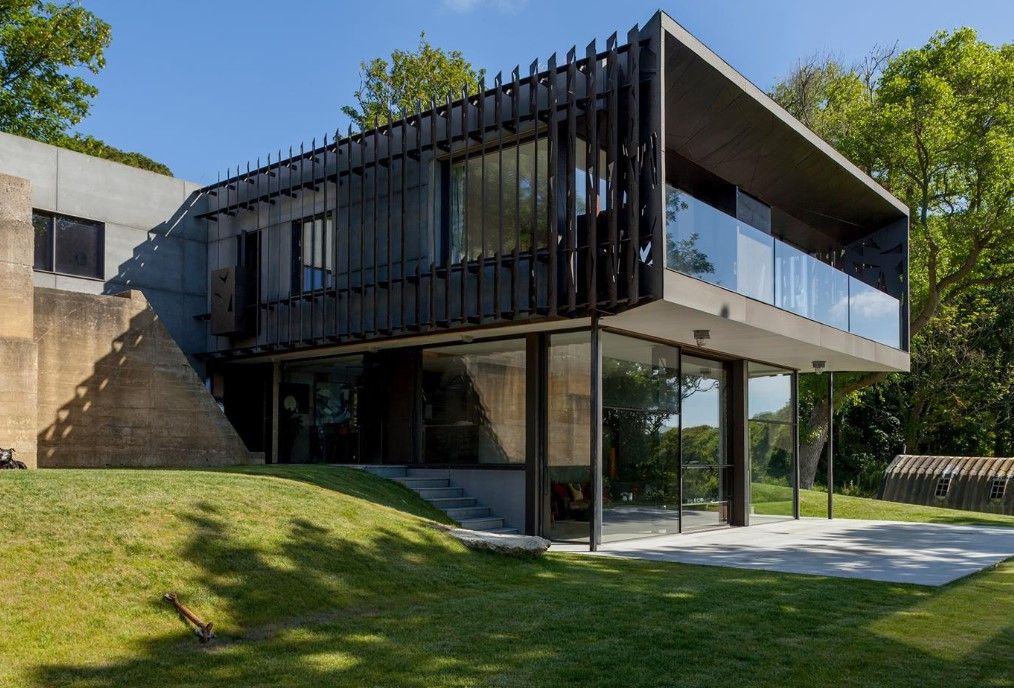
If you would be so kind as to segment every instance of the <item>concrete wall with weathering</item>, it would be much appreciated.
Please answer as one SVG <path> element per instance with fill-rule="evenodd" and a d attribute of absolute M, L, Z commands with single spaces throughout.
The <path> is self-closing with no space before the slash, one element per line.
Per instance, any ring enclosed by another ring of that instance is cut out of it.
<path fill-rule="evenodd" d="M 38 466 L 43 467 L 173 466 L 229 465 L 264 461 L 260 455 L 251 455 L 142 293 L 134 290 L 117 296 L 86 294 L 36 287 L 34 298 L 34 324 L 38 355 Z"/>
<path fill-rule="evenodd" d="M 31 182 L 31 208 L 98 221 L 105 223 L 104 274 L 100 280 L 35 271 L 34 285 L 95 294 L 111 294 L 128 289 L 141 289 L 163 323 L 198 371 L 204 367 L 193 355 L 206 350 L 206 324 L 193 317 L 207 312 L 207 248 L 205 223 L 192 218 L 202 208 L 203 200 L 197 193 L 199 185 L 0 132 L 0 173 L 21 177 Z"/>
<path fill-rule="evenodd" d="M 0 174 L 0 420 L 0 448 L 16 448 L 16 458 L 34 468 L 36 460 L 36 427 L 37 366 L 32 299 L 33 232 L 31 222 L 31 186 L 29 181 Z"/>

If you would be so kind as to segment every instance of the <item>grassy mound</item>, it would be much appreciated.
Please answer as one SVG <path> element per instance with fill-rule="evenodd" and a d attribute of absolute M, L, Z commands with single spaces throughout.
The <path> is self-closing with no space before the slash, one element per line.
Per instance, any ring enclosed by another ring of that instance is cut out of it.
<path fill-rule="evenodd" d="M 439 514 L 401 487 L 357 471 L 324 467 L 267 468 L 226 471 L 44 471 L 0 474 L 0 509 L 5 525 L 0 544 L 0 686 L 162 687 L 359 686 L 700 686 L 730 683 L 747 686 L 860 685 L 1008 685 L 1014 646 L 1009 619 L 1014 618 L 1011 563 L 940 589 L 761 572 L 560 555 L 529 562 L 467 551 L 433 525 Z M 200 647 L 160 596 L 170 590 L 219 629 L 219 640 Z"/>

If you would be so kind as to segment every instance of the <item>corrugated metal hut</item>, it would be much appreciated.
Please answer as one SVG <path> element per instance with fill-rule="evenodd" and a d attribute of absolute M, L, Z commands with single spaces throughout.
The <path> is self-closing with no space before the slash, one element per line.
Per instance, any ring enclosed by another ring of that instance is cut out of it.
<path fill-rule="evenodd" d="M 910 455 L 897 455 L 886 470 L 881 484 L 879 498 L 890 501 L 1014 515 L 1014 458 Z"/>

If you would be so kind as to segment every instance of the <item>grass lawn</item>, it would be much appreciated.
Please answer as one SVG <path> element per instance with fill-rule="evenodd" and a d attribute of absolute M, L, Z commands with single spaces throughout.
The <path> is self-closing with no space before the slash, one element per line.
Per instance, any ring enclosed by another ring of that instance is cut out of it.
<path fill-rule="evenodd" d="M 834 494 L 834 514 L 836 518 L 958 524 L 967 525 L 1014 526 L 1014 517 L 997 514 L 974 512 L 943 508 L 931 507 Z M 751 488 L 756 514 L 791 515 L 791 488 L 753 482 Z M 827 493 L 815 490 L 800 490 L 800 514 L 805 517 L 827 517 Z"/>
<path fill-rule="evenodd" d="M 357 686 L 1013 686 L 1014 677 L 1014 561 L 942 588 L 556 554 L 532 562 L 469 552 L 434 527 L 435 512 L 405 489 L 357 471 L 322 467 L 266 467 L 227 471 L 127 470 L 6 472 L 0 476 L 0 513 L 5 524 L 0 553 L 0 686 L 162 687 Z M 216 626 L 220 639 L 200 647 L 160 596 L 170 590 Z M 893 505 L 880 517 L 901 518 Z M 927 510 L 927 519 L 952 517 Z"/>

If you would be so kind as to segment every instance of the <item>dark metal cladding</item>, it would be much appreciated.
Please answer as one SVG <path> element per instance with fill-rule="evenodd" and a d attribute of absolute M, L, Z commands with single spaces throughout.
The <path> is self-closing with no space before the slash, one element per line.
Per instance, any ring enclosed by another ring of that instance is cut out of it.
<path fill-rule="evenodd" d="M 660 154 L 655 125 L 660 121 L 659 37 L 635 27 L 621 46 L 613 34 L 600 54 L 592 41 L 580 59 L 573 48 L 562 65 L 551 55 L 544 71 L 533 61 L 525 78 L 516 66 L 506 80 L 498 73 L 491 88 L 482 83 L 477 93 L 452 94 L 360 132 L 329 136 L 247 167 L 206 188 L 211 269 L 235 267 L 249 275 L 251 299 L 249 330 L 214 336 L 212 351 L 221 356 L 242 356 L 267 350 L 292 350 L 452 329 L 614 313 L 660 297 L 662 268 Z"/>
<path fill-rule="evenodd" d="M 564 255 L 565 285 L 568 313 L 575 314 L 577 307 L 578 280 L 576 273 L 577 251 L 577 209 L 576 205 L 577 183 L 577 90 L 578 86 L 577 77 L 576 48 L 572 47 L 567 56 L 566 87 L 566 164 L 564 180 L 566 203 Z"/>

